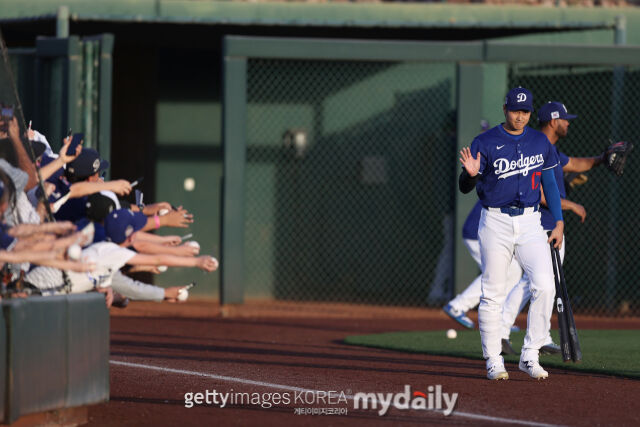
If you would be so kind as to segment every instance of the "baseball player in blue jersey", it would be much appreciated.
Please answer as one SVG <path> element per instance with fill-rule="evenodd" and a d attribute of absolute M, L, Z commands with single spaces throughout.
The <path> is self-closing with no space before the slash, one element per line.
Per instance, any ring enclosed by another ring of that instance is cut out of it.
<path fill-rule="evenodd" d="M 575 119 L 576 115 L 569 114 L 564 104 L 557 102 L 548 102 L 541 107 L 538 112 L 538 119 L 541 126 L 541 130 L 548 138 L 558 157 L 561 168 L 554 168 L 555 177 L 558 185 L 562 209 L 572 211 L 581 218 L 581 222 L 585 222 L 586 210 L 582 205 L 568 200 L 563 177 L 563 172 L 574 172 L 578 173 L 585 172 L 603 163 L 603 155 L 592 157 L 570 157 L 558 150 L 556 144 L 560 138 L 566 137 L 570 120 Z M 529 300 L 531 294 L 529 290 L 529 279 L 525 273 L 521 280 L 509 293 L 503 309 L 503 330 L 502 345 L 504 353 L 515 353 L 511 347 L 509 340 L 510 330 L 509 326 L 514 322 L 518 314 L 524 307 Z M 554 218 L 543 198 L 541 209 L 541 222 L 544 230 L 552 230 L 554 226 Z M 560 250 L 561 260 L 563 261 L 566 246 L 564 244 Z M 546 342 L 552 342 L 549 334 Z"/>
<path fill-rule="evenodd" d="M 545 134 L 527 127 L 533 108 L 533 96 L 529 90 L 520 87 L 508 91 L 503 107 L 505 122 L 477 136 L 470 145 L 460 151 L 463 168 L 459 183 L 461 192 L 468 194 L 474 187 L 483 206 L 478 230 L 481 258 L 484 267 L 481 280 L 482 294 L 479 309 L 479 326 L 488 379 L 509 379 L 501 354 L 501 340 L 502 308 L 508 291 L 507 275 L 514 255 L 530 279 L 531 300 L 528 317 L 528 326 L 518 368 L 536 379 L 548 378 L 548 374 L 538 363 L 539 352 L 549 331 L 555 288 L 548 242 L 554 242 L 555 247 L 561 247 L 564 228 L 559 192 L 553 170 L 558 164 L 557 155 Z M 540 184 L 542 184 L 548 205 L 555 221 L 555 225 L 548 239 L 540 223 L 539 203 L 541 199 Z"/>

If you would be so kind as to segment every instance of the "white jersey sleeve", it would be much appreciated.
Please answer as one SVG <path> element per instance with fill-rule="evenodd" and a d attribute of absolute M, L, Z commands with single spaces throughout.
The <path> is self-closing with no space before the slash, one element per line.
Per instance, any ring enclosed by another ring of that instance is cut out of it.
<path fill-rule="evenodd" d="M 114 274 L 128 262 L 137 253 L 110 242 L 99 242 L 84 249 L 82 253 L 82 261 L 95 263 L 95 269 L 90 272 L 77 272 L 67 271 L 71 286 L 71 293 L 81 293 L 90 291 L 98 287 L 105 287 L 110 286 Z M 37 287 L 46 295 L 55 294 L 64 292 L 64 282 L 61 270 L 48 267 L 37 267 L 26 275 L 27 281 Z"/>

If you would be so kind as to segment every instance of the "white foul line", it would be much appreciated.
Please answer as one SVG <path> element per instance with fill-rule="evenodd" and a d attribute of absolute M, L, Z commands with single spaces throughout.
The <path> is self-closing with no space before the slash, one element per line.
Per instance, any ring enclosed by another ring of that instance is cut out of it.
<path fill-rule="evenodd" d="M 201 377 L 214 379 L 222 381 L 272 388 L 289 391 L 306 392 L 317 394 L 321 391 L 298 387 L 278 384 L 227 376 L 177 369 L 120 361 L 110 360 L 111 364 L 119 366 L 152 370 L 170 373 Z M 489 416 L 478 414 L 456 411 L 454 410 L 449 417 L 454 417 L 454 416 L 498 423 L 503 423 L 541 427 L 560 427 L 560 425 L 521 420 Z M 346 399 L 353 400 L 353 395 L 345 395 Z M 433 412 L 442 412 L 437 410 L 430 410 Z"/>

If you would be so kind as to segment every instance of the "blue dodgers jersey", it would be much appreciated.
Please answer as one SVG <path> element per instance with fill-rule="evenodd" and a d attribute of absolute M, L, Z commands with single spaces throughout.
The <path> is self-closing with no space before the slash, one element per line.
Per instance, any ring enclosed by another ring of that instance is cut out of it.
<path fill-rule="evenodd" d="M 554 168 L 554 174 L 558 187 L 561 200 L 566 198 L 566 192 L 562 168 L 569 162 L 569 157 L 565 154 L 558 151 L 555 145 L 553 145 L 553 149 L 556 153 L 558 157 L 560 167 Z M 552 230 L 555 228 L 556 222 L 550 210 L 546 206 L 541 206 L 541 222 L 544 230 Z"/>
<path fill-rule="evenodd" d="M 462 238 L 470 240 L 478 240 L 478 231 L 482 205 L 481 201 L 478 201 L 468 215 L 463 225 L 462 234 Z"/>
<path fill-rule="evenodd" d="M 508 206 L 531 207 L 540 203 L 540 182 L 542 170 L 553 168 L 558 164 L 558 156 L 552 145 L 543 133 L 526 126 L 521 135 L 510 135 L 503 128 L 501 124 L 477 136 L 473 141 L 470 148 L 472 156 L 476 157 L 478 152 L 481 152 L 480 177 L 476 187 L 479 198 L 483 205 L 487 207 L 501 207 Z"/>

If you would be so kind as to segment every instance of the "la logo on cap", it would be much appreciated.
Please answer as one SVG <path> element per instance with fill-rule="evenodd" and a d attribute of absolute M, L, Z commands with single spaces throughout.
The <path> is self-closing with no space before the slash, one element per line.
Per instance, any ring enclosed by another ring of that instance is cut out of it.
<path fill-rule="evenodd" d="M 94 159 L 93 166 L 92 164 L 94 171 L 94 172 L 98 170 L 100 166 L 100 159 L 96 159 L 95 161 Z"/>

